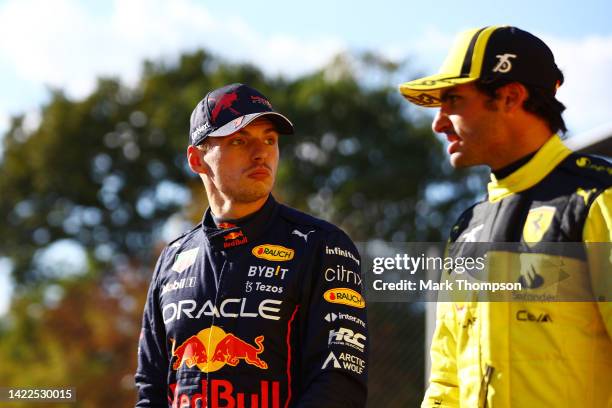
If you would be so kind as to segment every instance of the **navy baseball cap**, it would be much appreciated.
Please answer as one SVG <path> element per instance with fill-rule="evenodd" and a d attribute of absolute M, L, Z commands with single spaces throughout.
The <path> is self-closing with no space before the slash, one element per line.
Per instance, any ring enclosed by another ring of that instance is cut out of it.
<path fill-rule="evenodd" d="M 294 128 L 292 124 L 286 117 L 275 111 L 267 98 L 255 89 L 241 83 L 234 83 L 211 91 L 198 103 L 191 115 L 189 141 L 190 145 L 199 145 L 208 137 L 221 137 L 233 134 L 246 126 L 256 119 L 264 116 L 274 124 L 279 134 L 294 134 Z"/>

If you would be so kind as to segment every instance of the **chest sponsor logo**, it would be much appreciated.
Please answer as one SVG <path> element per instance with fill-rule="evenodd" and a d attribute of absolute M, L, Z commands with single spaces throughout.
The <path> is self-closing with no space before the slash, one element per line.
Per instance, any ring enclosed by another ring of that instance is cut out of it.
<path fill-rule="evenodd" d="M 331 351 L 327 358 L 322 365 L 321 369 L 325 369 L 331 367 L 335 368 L 344 369 L 358 374 L 362 373 L 365 367 L 365 360 L 352 355 L 348 353 L 341 353 L 337 358 L 333 351 Z"/>
<path fill-rule="evenodd" d="M 365 308 L 365 301 L 361 294 L 351 289 L 347 288 L 335 288 L 326 291 L 323 295 L 324 299 L 328 302 L 331 303 L 341 304 L 353 307 L 360 308 Z"/>
<path fill-rule="evenodd" d="M 172 395 L 172 408 L 185 407 L 193 408 L 198 407 L 259 407 L 266 408 L 270 407 L 277 408 L 281 406 L 280 393 L 280 381 L 259 380 L 259 389 L 253 392 L 243 392 L 244 384 L 224 379 L 202 379 L 199 384 L 180 384 L 174 383 L 169 385 L 170 394 Z M 259 406 L 259 401 L 263 402 Z"/>
<path fill-rule="evenodd" d="M 230 232 L 223 236 L 224 241 L 223 244 L 224 249 L 239 246 L 248 243 L 248 239 L 240 229 L 236 231 Z"/>
<path fill-rule="evenodd" d="M 519 310 L 516 315 L 516 320 L 521 321 L 540 323 L 552 323 L 552 319 L 548 313 L 543 313 L 535 314 L 530 312 L 526 310 Z"/>
<path fill-rule="evenodd" d="M 247 305 L 247 298 L 229 298 L 222 300 L 218 308 L 214 305 L 212 300 L 208 300 L 200 305 L 194 300 L 188 299 L 166 304 L 162 310 L 162 316 L 166 325 L 176 320 L 185 319 L 199 319 L 203 316 L 208 316 L 232 318 L 261 318 L 269 320 L 279 320 L 282 301 L 273 299 L 264 299 L 254 309 L 251 304 Z"/>
<path fill-rule="evenodd" d="M 260 335 L 254 338 L 252 342 L 248 342 L 231 333 L 227 333 L 221 328 L 213 325 L 190 337 L 175 349 L 175 341 L 171 339 L 172 345 L 172 354 L 175 359 L 172 367 L 173 371 L 185 366 L 191 369 L 195 366 L 203 372 L 207 373 L 216 371 L 222 368 L 227 364 L 231 366 L 236 366 L 242 361 L 247 364 L 263 369 L 267 369 L 268 365 L 260 356 L 264 351 L 264 336 Z"/>
<path fill-rule="evenodd" d="M 307 231 L 309 232 L 304 233 L 296 229 L 295 228 L 292 232 L 292 234 L 297 235 L 297 236 L 302 238 L 307 242 L 308 235 L 313 232 L 315 232 L 315 230 Z"/>
<path fill-rule="evenodd" d="M 535 244 L 541 241 L 544 235 L 550 226 L 554 218 L 556 208 L 551 206 L 542 206 L 530 210 L 526 219 L 523 230 L 523 238 L 527 245 L 531 247 Z"/>
<path fill-rule="evenodd" d="M 331 268 L 326 269 L 324 276 L 326 281 L 331 282 L 341 282 L 350 283 L 354 284 L 360 288 L 362 281 L 361 277 L 359 273 L 347 269 L 342 265 L 337 265 L 335 269 Z"/>
<path fill-rule="evenodd" d="M 271 278 L 276 278 L 284 281 L 285 275 L 289 270 L 286 268 L 281 268 L 279 264 L 278 266 L 274 267 L 270 266 L 250 266 L 247 275 L 248 277 Z"/>
<path fill-rule="evenodd" d="M 245 281 L 245 292 L 248 293 L 252 292 L 254 290 L 260 292 L 278 293 L 279 294 L 283 293 L 284 289 L 282 286 L 278 286 L 264 283 L 258 281 L 254 282 L 250 281 Z"/>
<path fill-rule="evenodd" d="M 257 407 L 266 408 L 270 407 L 277 408 L 281 406 L 280 393 L 280 381 L 259 380 L 259 389 L 253 392 L 252 388 L 250 392 L 244 392 L 244 384 L 238 382 L 225 379 L 202 379 L 199 384 L 180 384 L 174 383 L 169 385 L 170 393 L 172 396 L 172 408 L 185 407 L 195 408 L 198 407 Z"/>
<path fill-rule="evenodd" d="M 335 255 L 340 256 L 351 259 L 357 263 L 357 265 L 360 265 L 360 260 L 354 255 L 350 251 L 343 249 L 339 247 L 329 248 L 331 247 L 325 246 L 325 251 L 327 255 Z"/>
<path fill-rule="evenodd" d="M 199 246 L 180 253 L 176 255 L 176 257 L 171 269 L 178 273 L 182 273 L 186 269 L 195 263 L 196 258 L 199 251 Z"/>
<path fill-rule="evenodd" d="M 328 345 L 336 345 L 349 346 L 363 353 L 365 345 L 366 336 L 360 333 L 356 333 L 351 330 L 347 328 L 342 327 L 337 330 L 330 330 L 328 340 Z"/>
<path fill-rule="evenodd" d="M 263 245 L 258 245 L 252 249 L 252 253 L 255 257 L 272 261 L 288 261 L 294 258 L 294 250 L 279 245 L 265 244 Z"/>
<path fill-rule="evenodd" d="M 191 277 L 189 278 L 185 278 L 178 280 L 173 281 L 163 285 L 161 293 L 162 295 L 166 293 L 175 291 L 180 289 L 189 288 L 195 287 L 196 283 L 196 277 Z"/>
<path fill-rule="evenodd" d="M 365 322 L 362 320 L 354 316 L 344 313 L 329 313 L 323 318 L 328 322 L 333 322 L 339 319 L 340 320 L 344 320 L 348 321 L 353 322 L 360 325 L 365 328 L 366 326 Z"/>

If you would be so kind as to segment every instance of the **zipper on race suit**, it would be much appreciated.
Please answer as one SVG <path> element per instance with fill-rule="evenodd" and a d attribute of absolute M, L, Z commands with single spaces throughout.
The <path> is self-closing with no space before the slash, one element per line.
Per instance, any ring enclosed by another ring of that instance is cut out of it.
<path fill-rule="evenodd" d="M 486 408 L 487 404 L 487 400 L 488 390 L 494 371 L 494 367 L 487 364 L 485 367 L 485 373 L 481 383 L 479 395 L 479 401 L 478 408 Z"/>

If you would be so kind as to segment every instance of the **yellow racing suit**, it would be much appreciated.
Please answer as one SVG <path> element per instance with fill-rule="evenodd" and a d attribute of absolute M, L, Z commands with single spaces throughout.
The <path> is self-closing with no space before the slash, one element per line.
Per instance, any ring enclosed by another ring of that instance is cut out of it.
<path fill-rule="evenodd" d="M 590 292 L 590 301 L 448 301 L 438 303 L 436 327 L 431 348 L 432 365 L 429 385 L 421 407 L 555 408 L 612 407 L 612 349 L 611 246 L 607 244 L 598 252 L 585 251 L 581 257 L 571 253 L 547 254 L 542 243 L 612 243 L 612 167 L 606 160 L 570 152 L 555 134 L 527 163 L 505 178 L 498 180 L 492 175 L 487 197 L 463 213 L 451 231 L 450 245 L 464 241 L 488 243 L 497 242 L 516 242 L 527 247 L 531 255 L 538 255 L 531 272 L 539 277 L 525 289 L 534 293 L 553 288 L 555 293 Z M 493 249 L 489 254 L 489 265 L 514 264 L 511 272 L 520 279 L 523 256 Z M 568 272 L 560 283 L 551 279 L 553 269 Z M 444 272 L 443 279 L 456 279 L 452 272 Z M 564 267 L 550 268 L 553 259 Z M 505 256 L 507 263 L 498 262 Z"/>

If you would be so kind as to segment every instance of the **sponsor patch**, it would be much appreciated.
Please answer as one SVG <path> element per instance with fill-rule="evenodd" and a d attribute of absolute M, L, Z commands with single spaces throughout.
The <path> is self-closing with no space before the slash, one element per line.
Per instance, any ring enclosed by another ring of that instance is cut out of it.
<path fill-rule="evenodd" d="M 325 315 L 324 320 L 325 320 L 330 323 L 336 321 L 338 319 L 353 322 L 360 325 L 365 328 L 366 326 L 365 322 L 362 320 L 354 316 L 344 313 L 334 313 L 332 312 Z"/>
<path fill-rule="evenodd" d="M 185 288 L 190 288 L 195 287 L 196 283 L 196 277 L 190 277 L 188 278 L 183 278 L 179 280 L 175 280 L 172 282 L 164 284 L 162 288 L 161 294 L 163 294 Z"/>
<path fill-rule="evenodd" d="M 365 367 L 365 360 L 352 355 L 348 353 L 341 353 L 338 357 L 331 351 L 327 358 L 324 362 L 321 368 L 324 369 L 329 367 L 345 369 L 345 370 L 353 372 L 357 374 L 361 374 Z"/>
<path fill-rule="evenodd" d="M 251 277 L 272 278 L 277 278 L 284 281 L 285 275 L 289 270 L 285 268 L 281 268 L 279 264 L 278 266 L 274 267 L 270 266 L 250 266 L 248 271 L 247 276 Z"/>
<path fill-rule="evenodd" d="M 327 302 L 332 303 L 341 304 L 353 307 L 360 308 L 365 308 L 365 301 L 361 294 L 351 289 L 347 288 L 335 288 L 326 291 L 323 295 L 324 298 Z"/>
<path fill-rule="evenodd" d="M 214 305 L 212 300 L 207 300 L 203 304 L 199 304 L 193 299 L 186 299 L 164 305 L 162 310 L 162 314 L 165 325 L 181 319 L 199 319 L 203 316 L 213 316 L 218 319 L 219 317 L 232 318 L 261 318 L 269 320 L 279 320 L 282 302 L 281 300 L 271 299 L 264 299 L 256 305 L 244 298 L 227 298 L 222 301 L 218 307 Z"/>
<path fill-rule="evenodd" d="M 252 254 L 258 258 L 264 259 L 272 261 L 288 261 L 294 258 L 294 250 L 278 245 L 266 244 L 256 246 L 252 250 Z"/>
<path fill-rule="evenodd" d="M 171 269 L 179 274 L 189 267 L 194 264 L 196 258 L 199 251 L 199 246 L 180 253 L 176 255 L 175 261 Z"/>
<path fill-rule="evenodd" d="M 235 366 L 242 362 L 265 370 L 269 366 L 260 356 L 264 351 L 264 336 L 260 335 L 251 340 L 244 340 L 232 333 L 227 333 L 221 328 L 213 325 L 209 328 L 204 329 L 193 335 L 177 347 L 175 340 L 171 338 L 172 346 L 172 354 L 175 359 L 171 369 L 177 370 L 184 366 L 192 369 L 195 365 L 201 371 L 205 373 L 217 371 L 226 365 Z"/>
<path fill-rule="evenodd" d="M 360 333 L 355 333 L 352 329 L 341 327 L 337 330 L 330 330 L 328 340 L 328 345 L 332 345 L 332 344 L 351 347 L 363 353 L 365 345 L 366 336 Z"/>
<path fill-rule="evenodd" d="M 333 268 L 327 268 L 324 273 L 325 280 L 328 282 L 340 282 L 353 284 L 361 288 L 362 279 L 358 272 L 355 272 L 347 269 L 342 265 L 337 265 L 335 269 Z"/>
<path fill-rule="evenodd" d="M 337 246 L 332 248 L 325 246 L 325 251 L 327 255 L 335 255 L 340 256 L 351 259 L 357 263 L 357 265 L 360 265 L 360 260 L 348 250 L 343 249 Z"/>
<path fill-rule="evenodd" d="M 539 242 L 540 242 L 546 232 L 550 226 L 554 217 L 557 208 L 550 206 L 542 206 L 530 210 L 524 225 L 523 234 L 523 239 L 530 247 Z"/>

